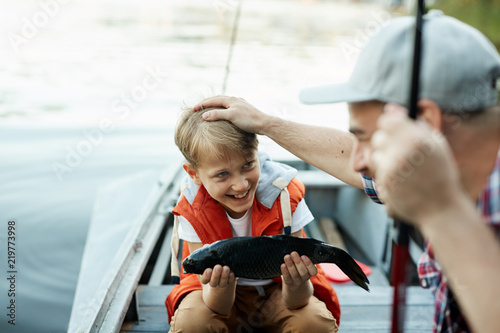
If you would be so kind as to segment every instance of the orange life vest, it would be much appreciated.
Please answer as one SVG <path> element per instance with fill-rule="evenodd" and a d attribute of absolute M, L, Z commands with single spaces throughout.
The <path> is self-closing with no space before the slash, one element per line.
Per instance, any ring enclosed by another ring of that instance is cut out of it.
<path fill-rule="evenodd" d="M 180 200 L 172 212 L 176 215 L 181 215 L 187 219 L 193 227 L 203 244 L 209 244 L 216 241 L 233 237 L 231 226 L 223 207 L 210 196 L 204 187 L 201 185 L 191 205 L 184 196 Z M 280 200 L 276 200 L 270 209 L 262 204 L 255 198 L 252 210 L 252 236 L 275 235 L 283 233 L 283 225 L 282 212 Z M 323 301 L 336 319 L 338 324 L 340 323 L 340 307 L 337 296 L 321 267 L 317 266 L 318 274 L 310 278 L 314 288 L 314 296 Z M 181 269 L 181 277 L 180 284 L 176 284 L 165 300 L 169 322 L 180 302 L 187 293 L 196 290 L 201 290 L 202 286 L 196 274 L 184 274 Z M 305 190 L 304 185 L 294 177 L 287 186 L 290 197 L 290 205 L 293 213 L 304 196 Z M 184 240 L 182 257 L 183 259 L 189 255 L 188 243 Z M 276 277 L 275 281 L 281 284 L 281 277 Z"/>

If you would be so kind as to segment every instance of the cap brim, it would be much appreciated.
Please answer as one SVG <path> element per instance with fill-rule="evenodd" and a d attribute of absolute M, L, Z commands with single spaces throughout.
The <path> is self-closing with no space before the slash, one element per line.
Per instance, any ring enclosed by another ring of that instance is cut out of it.
<path fill-rule="evenodd" d="M 335 84 L 323 86 L 308 88 L 302 90 L 299 95 L 300 101 L 305 104 L 320 104 L 344 102 L 359 102 L 377 99 L 376 97 L 356 90 L 351 87 L 346 83 L 339 84 Z"/>

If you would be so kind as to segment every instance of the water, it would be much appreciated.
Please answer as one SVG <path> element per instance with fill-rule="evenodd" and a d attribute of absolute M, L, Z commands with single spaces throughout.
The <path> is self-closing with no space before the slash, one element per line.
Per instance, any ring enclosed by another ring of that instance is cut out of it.
<path fill-rule="evenodd" d="M 0 169 L 0 182 L 2 189 L 0 196 L 0 214 L 2 242 L 2 273 L 6 272 L 5 236 L 8 220 L 16 219 L 16 269 L 18 273 L 16 281 L 16 324 L 15 329 L 6 323 L 5 308 L 10 299 L 5 291 L 9 288 L 6 278 L 1 280 L 0 299 L 3 308 L 0 326 L 2 332 L 64 332 L 69 317 L 79 271 L 81 257 L 97 189 L 106 182 L 144 170 L 154 170 L 159 174 L 172 158 L 179 158 L 172 150 L 171 133 L 167 130 L 144 128 L 123 129 L 106 138 L 72 173 L 64 175 L 63 182 L 59 180 L 52 167 L 53 161 L 64 160 L 64 141 L 69 144 L 81 135 L 82 128 L 42 128 L 1 126 L 0 141 L 10 143 L 1 145 L 0 154 L 3 158 Z"/>
<path fill-rule="evenodd" d="M 222 87 L 232 26 L 237 2 L 232 0 L 164 1 L 101 0 L 75 1 L 50 0 L 34 1 L 0 0 L 0 36 L 0 43 L 0 310 L 0 332 L 66 332 L 80 266 L 81 257 L 97 189 L 104 183 L 144 170 L 160 173 L 168 165 L 180 158 L 171 138 L 179 106 L 185 101 L 196 100 L 201 93 L 219 93 Z M 255 0 L 243 2 L 237 42 L 234 49 L 226 94 L 243 97 L 266 112 L 296 121 L 347 129 L 347 112 L 344 104 L 309 107 L 300 104 L 297 97 L 301 88 L 348 79 L 359 45 L 370 30 L 392 15 L 376 2 L 316 1 Z M 16 220 L 15 273 L 16 326 L 8 324 L 9 288 L 7 258 L 7 227 L 10 220 Z M 288 155 L 263 137 L 260 148 L 272 151 L 275 158 Z"/>

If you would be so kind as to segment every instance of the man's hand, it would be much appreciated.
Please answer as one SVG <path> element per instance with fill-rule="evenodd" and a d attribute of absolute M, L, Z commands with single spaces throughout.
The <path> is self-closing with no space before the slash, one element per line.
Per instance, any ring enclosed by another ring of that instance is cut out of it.
<path fill-rule="evenodd" d="M 372 157 L 376 172 L 377 190 L 390 215 L 396 216 L 409 222 L 418 223 L 425 220 L 426 215 L 438 214 L 447 207 L 453 206 L 454 195 L 462 190 L 459 180 L 459 174 L 454 158 L 447 142 L 440 132 L 434 130 L 424 121 L 415 121 L 408 119 L 406 109 L 393 104 L 387 104 L 383 115 L 378 119 L 378 129 L 372 137 L 372 144 L 374 151 Z"/>
<path fill-rule="evenodd" d="M 199 111 L 208 108 L 222 108 L 220 109 L 210 110 L 203 114 L 203 118 L 208 121 L 221 120 L 221 119 L 230 121 L 235 125 L 245 131 L 260 134 L 266 134 L 262 132 L 263 125 L 269 120 L 270 116 L 260 111 L 243 99 L 234 97 L 224 96 L 215 96 L 203 100 L 198 104 L 194 106 L 193 111 Z"/>

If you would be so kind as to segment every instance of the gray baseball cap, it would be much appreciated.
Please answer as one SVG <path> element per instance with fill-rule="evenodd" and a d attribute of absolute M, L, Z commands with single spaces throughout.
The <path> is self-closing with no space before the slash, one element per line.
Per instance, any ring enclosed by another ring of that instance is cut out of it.
<path fill-rule="evenodd" d="M 424 17 L 422 39 L 422 54 L 420 76 L 420 98 L 432 99 L 445 111 L 473 111 L 496 104 L 498 99 L 497 81 L 500 76 L 500 56 L 491 42 L 480 32 L 456 19 L 444 15 L 438 11 L 432 11 Z M 362 50 L 349 80 L 343 83 L 305 89 L 300 94 L 301 101 L 306 104 L 314 104 L 376 100 L 397 103 L 408 107 L 413 53 L 415 22 L 414 17 L 401 17 L 390 21 L 371 37 Z"/>

